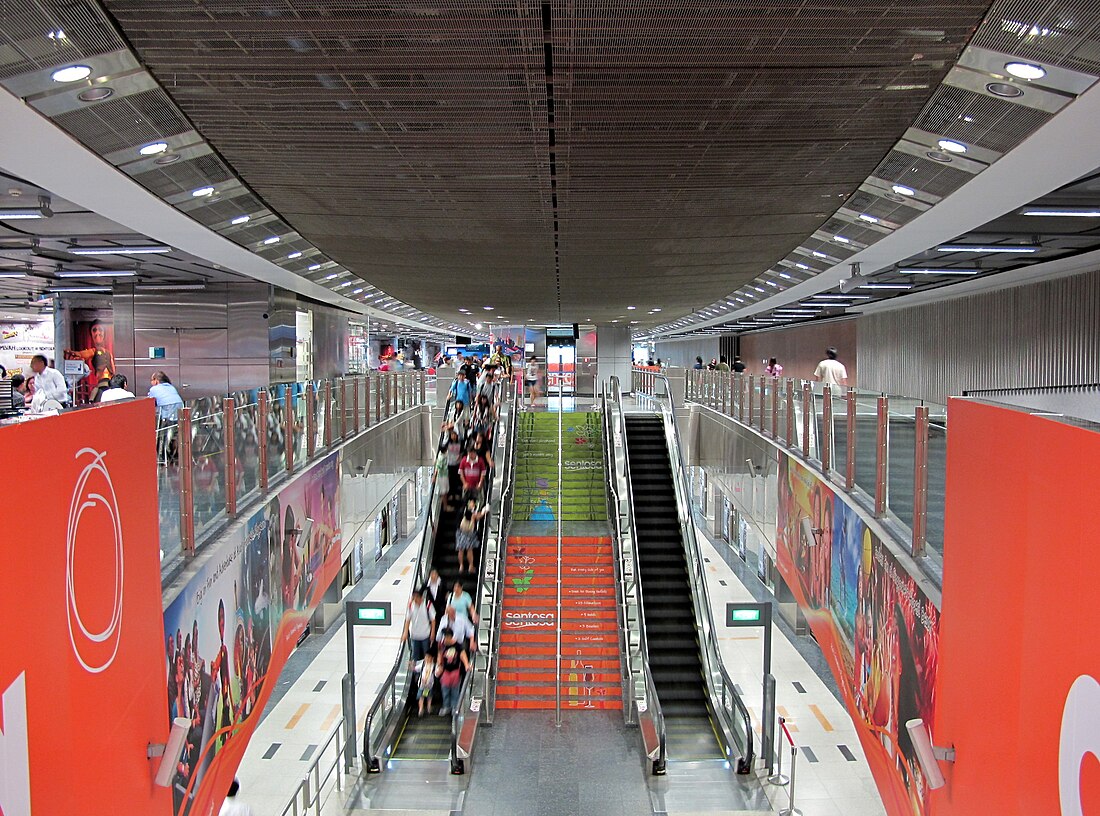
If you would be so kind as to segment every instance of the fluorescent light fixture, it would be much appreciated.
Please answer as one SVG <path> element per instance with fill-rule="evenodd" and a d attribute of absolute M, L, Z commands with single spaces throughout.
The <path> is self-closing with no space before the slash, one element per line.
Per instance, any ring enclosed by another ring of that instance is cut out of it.
<path fill-rule="evenodd" d="M 940 149 L 949 153 L 960 154 L 966 153 L 968 149 L 966 145 L 957 141 L 949 139 L 940 139 L 937 143 Z"/>
<path fill-rule="evenodd" d="M 851 243 L 850 239 L 840 235 L 835 235 L 833 240 L 838 243 L 845 244 L 849 244 Z"/>
<path fill-rule="evenodd" d="M 859 214 L 859 219 L 872 224 L 877 224 L 881 220 L 876 217 L 868 214 Z"/>
<path fill-rule="evenodd" d="M 289 259 L 296 259 L 302 257 L 303 253 L 300 251 L 296 251 L 288 254 L 287 257 Z"/>
<path fill-rule="evenodd" d="M 650 311 L 652 312 L 660 312 L 663 310 L 660 308 L 655 308 Z"/>
<path fill-rule="evenodd" d="M 338 273 L 331 273 L 333 274 L 328 275 L 323 279 L 325 280 L 332 280 L 338 277 Z"/>
<path fill-rule="evenodd" d="M 810 296 L 813 299 L 820 299 L 830 301 L 832 301 L 868 299 L 868 296 L 860 296 L 844 294 L 823 293 Z"/>
<path fill-rule="evenodd" d="M 899 283 L 868 283 L 866 284 L 862 284 L 857 288 L 868 290 L 909 290 L 913 288 L 913 286 L 909 284 Z"/>
<path fill-rule="evenodd" d="M 206 286 L 204 283 L 157 284 L 139 284 L 136 286 L 142 291 L 182 291 L 205 290 Z"/>
<path fill-rule="evenodd" d="M 47 205 L 38 207 L 12 207 L 0 208 L 0 220 L 34 220 L 51 217 L 52 213 Z"/>
<path fill-rule="evenodd" d="M 67 252 L 76 255 L 125 255 L 148 254 L 161 254 L 171 252 L 172 248 L 166 245 L 131 245 L 133 246 L 95 247 L 78 246 L 68 248 Z"/>
<path fill-rule="evenodd" d="M 95 287 L 53 287 L 49 289 L 50 293 L 111 293 L 113 288 L 104 286 L 97 286 Z"/>
<path fill-rule="evenodd" d="M 230 223 L 233 225 L 241 225 L 246 223 L 250 221 L 250 215 L 243 215 L 232 219 Z"/>
<path fill-rule="evenodd" d="M 894 193 L 904 196 L 915 196 L 916 191 L 906 186 L 898 184 L 894 184 L 891 188 Z"/>
<path fill-rule="evenodd" d="M 12 271 L 0 271 L 0 279 L 16 279 L 23 278 L 27 277 L 26 273 L 22 272 Z"/>
<path fill-rule="evenodd" d="M 491 311 L 495 309 L 495 307 L 491 306 L 483 306 L 482 308 L 487 311 Z"/>
<path fill-rule="evenodd" d="M 138 273 L 135 271 L 115 271 L 93 270 L 70 270 L 68 271 L 58 271 L 55 275 L 59 278 L 103 278 L 126 277 L 134 277 Z"/>
<path fill-rule="evenodd" d="M 62 83 L 66 83 L 78 81 L 88 78 L 91 74 L 92 70 L 89 66 L 83 65 L 71 65 L 54 71 L 51 75 L 51 79 L 56 82 Z"/>
<path fill-rule="evenodd" d="M 758 287 L 754 286 L 753 289 L 757 292 L 762 293 L 760 294 L 765 294 L 767 293 L 765 289 Z"/>
<path fill-rule="evenodd" d="M 974 269 L 940 269 L 918 268 L 899 268 L 895 269 L 899 274 L 920 275 L 962 276 L 970 276 L 978 274 L 980 270 Z"/>
<path fill-rule="evenodd" d="M 810 270 L 810 266 L 800 263 L 796 262 L 794 267 L 804 270 Z"/>
<path fill-rule="evenodd" d="M 210 186 L 206 186 L 195 189 L 191 193 L 192 197 L 204 197 L 212 195 L 214 191 L 214 187 Z"/>
<path fill-rule="evenodd" d="M 1059 208 L 1030 209 L 1023 211 L 1022 215 L 1029 216 L 1056 217 L 1067 217 L 1100 218 L 1100 208 L 1092 207 L 1081 207 L 1077 208 L 1067 207 Z"/>
<path fill-rule="evenodd" d="M 767 279 L 766 284 L 772 286 L 776 288 L 780 288 L 779 284 L 772 280 L 768 280 Z"/>
<path fill-rule="evenodd" d="M 1042 247 L 1030 246 L 992 246 L 970 245 L 945 245 L 937 247 L 937 251 L 944 252 L 961 252 L 984 253 L 992 254 L 999 253 L 1010 253 L 1025 254 L 1037 252 Z"/>
<path fill-rule="evenodd" d="M 814 304 L 826 308 L 846 308 L 852 305 L 852 304 L 844 302 L 831 302 L 819 301 Z"/>
<path fill-rule="evenodd" d="M 636 308 L 636 306 L 627 306 L 626 309 L 629 310 L 635 310 Z"/>
<path fill-rule="evenodd" d="M 812 316 L 816 314 L 815 310 L 807 309 L 780 309 L 775 312 L 776 314 L 789 315 L 807 315 Z"/>
<path fill-rule="evenodd" d="M 823 259 L 828 257 L 827 255 L 818 251 L 811 251 L 811 255 L 814 257 L 821 258 Z"/>
<path fill-rule="evenodd" d="M 144 156 L 151 156 L 163 153 L 168 149 L 168 144 L 165 142 L 155 142 L 141 147 L 138 152 Z"/>
<path fill-rule="evenodd" d="M 281 241 L 281 237 L 277 236 L 272 236 L 262 241 L 263 245 L 272 245 Z"/>
<path fill-rule="evenodd" d="M 320 269 L 322 265 L 320 263 L 317 263 L 313 264 L 308 267 L 308 271 L 316 271 Z"/>
<path fill-rule="evenodd" d="M 1011 75 L 1020 79 L 1029 80 L 1035 80 L 1043 78 L 1047 72 L 1043 67 L 1035 64 L 1023 62 L 1010 62 L 1005 65 L 1005 70 Z"/>
<path fill-rule="evenodd" d="M 779 272 L 778 275 L 782 278 L 788 280 L 795 280 L 792 276 L 787 273 L 783 272 Z M 797 265 L 805 269 L 809 269 L 809 268 L 801 265 Z"/>

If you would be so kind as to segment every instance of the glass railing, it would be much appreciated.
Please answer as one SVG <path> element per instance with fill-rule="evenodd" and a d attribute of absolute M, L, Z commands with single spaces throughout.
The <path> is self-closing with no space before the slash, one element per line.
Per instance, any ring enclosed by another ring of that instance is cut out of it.
<path fill-rule="evenodd" d="M 641 583 L 637 571 L 639 561 L 637 532 L 633 509 L 633 500 L 621 501 L 618 489 L 620 473 L 624 481 L 626 497 L 633 495 L 625 420 L 619 379 L 613 376 L 605 386 L 601 399 L 601 407 L 604 423 L 605 471 L 607 478 L 608 515 L 611 520 L 616 552 L 615 563 L 619 597 L 618 621 L 620 630 L 619 646 L 623 672 L 624 715 L 628 723 L 638 725 L 647 757 L 652 763 L 653 773 L 662 774 L 667 762 L 665 720 L 650 668 Z"/>
<path fill-rule="evenodd" d="M 393 372 L 301 383 L 277 384 L 269 388 L 239 392 L 223 397 L 207 397 L 192 401 L 179 410 L 176 422 L 161 422 L 156 435 L 162 562 L 162 574 L 169 576 L 206 541 L 237 516 L 241 508 L 290 475 L 362 431 L 395 413 L 393 402 L 372 399 L 373 394 L 405 392 L 405 407 L 422 405 L 426 392 L 426 372 Z"/>
<path fill-rule="evenodd" d="M 913 555 L 942 557 L 947 426 L 945 406 L 909 397 L 840 386 L 828 390 L 818 382 L 704 370 L 684 370 L 684 398 L 733 417 L 784 447 L 846 492 L 873 515 L 896 526 L 899 535 L 910 539 Z M 641 394 L 653 394 L 660 376 L 647 369 L 634 369 L 633 388 Z"/>

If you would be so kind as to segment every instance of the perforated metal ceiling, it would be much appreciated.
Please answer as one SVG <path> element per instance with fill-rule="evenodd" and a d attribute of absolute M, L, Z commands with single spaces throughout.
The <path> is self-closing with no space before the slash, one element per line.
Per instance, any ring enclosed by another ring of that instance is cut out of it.
<path fill-rule="evenodd" d="M 989 6 L 989 2 L 742 2 L 453 2 L 432 7 L 421 3 L 206 2 L 111 0 L 105 3 L 145 63 L 205 138 L 251 188 L 313 246 L 394 296 L 427 311 L 462 320 L 456 309 L 493 305 L 506 320 L 604 320 L 661 305 L 666 317 L 710 304 L 782 259 L 824 224 L 880 163 L 920 112 Z M 155 184 L 171 195 L 169 174 Z"/>

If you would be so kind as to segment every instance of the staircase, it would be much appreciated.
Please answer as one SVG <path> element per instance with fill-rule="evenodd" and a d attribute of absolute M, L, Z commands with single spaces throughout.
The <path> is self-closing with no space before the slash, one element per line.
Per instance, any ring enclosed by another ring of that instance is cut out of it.
<path fill-rule="evenodd" d="M 670 759 L 683 760 L 722 759 L 723 755 L 711 721 L 702 669 L 693 603 L 679 521 L 675 491 L 662 419 L 656 416 L 627 414 L 625 418 L 636 530 L 638 541 L 639 569 L 651 671 L 665 720 L 667 754 Z"/>
<path fill-rule="evenodd" d="M 520 521 L 556 521 L 558 513 L 558 475 L 559 415 L 554 413 L 528 412 L 519 416 L 513 519 Z M 601 426 L 599 414 L 580 412 L 562 415 L 560 437 L 562 454 L 561 521 L 593 521 L 606 519 L 605 496 L 603 482 Z"/>
<path fill-rule="evenodd" d="M 609 537 L 571 536 L 562 538 L 561 594 L 562 598 L 561 620 L 557 621 L 557 536 L 512 536 L 508 542 L 497 686 L 497 707 L 503 709 L 554 709 L 559 680 L 563 710 L 621 709 L 621 673 L 612 541 Z M 557 631 L 560 622 L 562 657 L 560 675 L 556 670 Z"/>

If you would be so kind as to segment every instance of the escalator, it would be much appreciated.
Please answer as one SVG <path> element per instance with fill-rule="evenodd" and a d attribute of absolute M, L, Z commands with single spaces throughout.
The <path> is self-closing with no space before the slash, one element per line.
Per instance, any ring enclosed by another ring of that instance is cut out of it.
<path fill-rule="evenodd" d="M 416 702 L 410 702 L 406 707 L 403 721 L 398 729 L 391 755 L 393 760 L 447 760 L 451 750 L 452 725 L 451 718 L 438 716 L 441 704 L 439 688 L 437 683 L 432 713 L 419 717 Z M 473 595 L 476 591 L 475 576 L 459 573 L 457 555 L 454 545 L 459 516 L 457 507 L 450 512 L 441 510 L 432 547 L 431 567 L 437 570 L 441 577 L 441 592 L 449 594 L 455 580 L 463 580 L 465 590 Z"/>
<path fill-rule="evenodd" d="M 666 755 L 669 760 L 699 761 L 725 758 L 714 727 L 705 678 L 685 549 L 682 539 L 673 478 L 662 419 L 655 415 L 627 415 L 625 419 L 628 457 L 637 540 L 639 572 L 651 675 L 664 718 Z"/>

